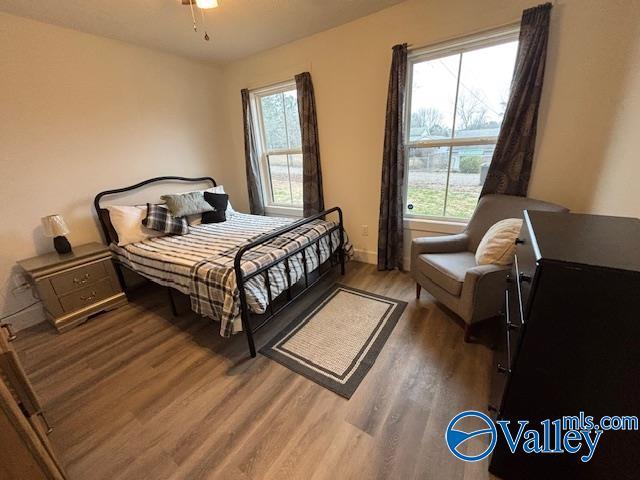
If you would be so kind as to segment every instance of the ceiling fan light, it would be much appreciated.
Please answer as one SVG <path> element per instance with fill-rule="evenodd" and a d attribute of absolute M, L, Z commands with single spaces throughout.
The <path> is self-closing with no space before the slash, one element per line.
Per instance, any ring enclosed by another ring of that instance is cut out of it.
<path fill-rule="evenodd" d="M 210 9 L 218 7 L 218 1 L 216 0 L 196 0 L 196 4 L 198 8 L 205 9 Z"/>

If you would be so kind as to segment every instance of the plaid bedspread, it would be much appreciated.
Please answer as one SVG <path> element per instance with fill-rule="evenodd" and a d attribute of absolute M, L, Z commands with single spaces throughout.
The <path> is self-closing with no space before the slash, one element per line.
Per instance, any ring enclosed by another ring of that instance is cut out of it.
<path fill-rule="evenodd" d="M 111 247 L 119 261 L 157 283 L 175 288 L 190 296 L 192 309 L 199 314 L 220 321 L 220 334 L 226 337 L 241 330 L 239 294 L 234 267 L 234 260 L 239 248 L 267 233 L 296 221 L 296 219 L 258 216 L 235 213 L 225 222 L 190 227 L 190 233 L 185 235 L 158 237 L 122 247 Z M 332 222 L 318 220 L 299 227 L 245 253 L 241 265 L 244 275 L 249 274 L 296 249 L 309 244 L 336 225 Z M 308 273 L 314 271 L 319 264 L 327 260 L 339 243 L 339 233 L 336 229 L 332 234 L 320 239 L 319 250 L 315 243 L 304 249 Z M 265 278 L 266 271 L 249 280 L 245 285 L 247 301 L 251 312 L 264 313 L 268 305 L 268 297 Z M 284 260 L 268 270 L 272 300 L 287 288 L 287 278 Z M 290 282 L 295 283 L 304 276 L 303 254 L 300 252 L 289 258 Z M 346 252 L 350 256 L 351 249 L 345 233 Z"/>

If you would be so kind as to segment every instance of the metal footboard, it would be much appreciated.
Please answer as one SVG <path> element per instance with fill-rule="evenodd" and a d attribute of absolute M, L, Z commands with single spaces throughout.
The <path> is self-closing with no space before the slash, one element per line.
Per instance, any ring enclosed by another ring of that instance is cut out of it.
<path fill-rule="evenodd" d="M 329 255 L 326 261 L 333 267 L 333 259 L 337 254 L 341 275 L 345 274 L 344 235 L 342 210 L 338 207 L 334 207 L 286 226 L 261 237 L 241 247 L 236 254 L 234 261 L 234 267 L 240 299 L 241 318 L 242 326 L 246 336 L 251 357 L 256 357 L 254 334 L 303 293 L 316 284 L 332 270 L 329 268 L 322 272 L 322 263 L 320 253 L 320 242 L 323 238 L 328 236 L 329 248 Z M 335 212 L 338 214 L 338 224 L 332 227 L 309 243 L 293 250 L 283 257 L 277 259 L 248 274 L 244 274 L 241 267 L 243 255 L 248 251 L 258 246 L 266 243 L 283 234 L 294 230 L 313 221 L 324 217 Z M 250 321 L 251 313 L 247 302 L 245 286 L 248 281 L 264 272 L 268 303 L 267 308 L 268 314 L 259 324 L 252 327 Z M 278 297 L 282 294 L 286 295 L 286 300 L 279 308 L 274 308 L 268 269 L 283 262 L 287 280 L 287 287 Z M 293 286 L 290 271 L 289 259 L 298 253 L 302 253 L 302 260 L 304 275 L 304 288 L 292 295 Z M 307 249 L 312 247 L 315 245 L 318 258 L 318 277 L 310 284 L 306 255 Z M 338 229 L 339 243 L 334 253 L 333 247 L 332 234 Z"/>

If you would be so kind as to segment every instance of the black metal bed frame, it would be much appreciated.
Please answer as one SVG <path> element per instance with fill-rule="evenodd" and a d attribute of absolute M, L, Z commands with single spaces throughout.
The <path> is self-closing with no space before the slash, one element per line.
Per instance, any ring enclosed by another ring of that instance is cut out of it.
<path fill-rule="evenodd" d="M 326 261 L 332 266 L 334 256 L 337 252 L 341 273 L 345 275 L 344 236 L 342 210 L 338 207 L 334 207 L 286 226 L 263 236 L 241 247 L 234 258 L 234 266 L 241 304 L 241 318 L 243 329 L 246 334 L 251 356 L 255 357 L 256 353 L 253 335 L 271 320 L 276 315 L 294 301 L 303 293 L 316 284 L 332 270 L 330 268 L 322 272 L 322 266 L 320 248 L 320 242 L 326 235 L 329 245 L 329 254 Z M 246 275 L 241 268 L 242 257 L 246 252 L 279 236 L 327 215 L 337 211 L 339 219 L 338 224 L 319 235 L 316 239 L 289 252 L 284 256 L 273 261 Z M 246 298 L 245 283 L 252 278 L 265 272 L 264 277 L 268 300 L 269 315 L 253 328 L 249 323 L 250 314 Z M 274 310 L 268 270 L 284 261 L 287 281 L 287 289 L 283 292 L 286 296 L 286 302 L 278 308 Z M 300 290 L 296 295 L 292 295 L 292 282 L 288 259 L 301 252 L 304 277 L 304 289 Z M 306 254 L 307 248 L 312 248 L 315 243 L 318 260 L 318 277 L 310 283 Z M 335 253 L 333 249 L 332 232 L 339 231 L 339 240 Z"/>
<path fill-rule="evenodd" d="M 329 273 L 337 255 L 336 265 L 340 265 L 340 274 L 345 275 L 344 235 L 342 210 L 337 206 L 309 217 L 306 217 L 258 238 L 240 247 L 234 258 L 234 268 L 239 294 L 242 326 L 246 336 L 251 357 L 256 358 L 254 334 L 268 323 L 279 313 L 293 302 L 303 293 L 315 285 Z M 282 257 L 271 262 L 248 274 L 242 271 L 242 258 L 249 250 L 266 243 L 281 235 L 333 213 L 338 213 L 338 223 L 307 244 L 292 250 Z M 168 181 L 179 181 L 195 183 L 211 182 L 213 187 L 217 185 L 213 177 L 201 177 L 193 178 L 174 176 L 163 176 L 149 179 L 130 186 L 104 191 L 97 194 L 94 200 L 94 205 L 107 245 L 113 240 L 105 218 L 104 210 L 100 205 L 100 200 L 106 196 L 132 191 L 153 183 Z M 255 326 L 250 325 L 251 313 L 247 302 L 245 286 L 247 281 L 264 273 L 268 302 L 268 314 Z M 287 288 L 277 296 L 285 295 L 286 301 L 276 309 L 274 306 L 268 270 L 283 262 L 287 280 Z M 300 281 L 293 283 L 290 272 L 289 258 L 301 253 L 304 276 L 304 287 L 293 296 L 292 291 Z M 312 272 L 308 272 L 306 253 L 308 248 L 315 246 L 318 259 L 318 275 L 311 283 L 308 278 Z M 329 254 L 324 263 L 329 263 L 330 267 L 323 272 L 320 251 L 320 241 L 328 236 Z M 116 271 L 122 287 L 126 292 L 126 285 L 121 268 L 127 266 L 115 261 Z M 171 287 L 167 287 L 173 315 L 178 315 Z M 332 234 L 337 230 L 339 238 L 337 248 L 333 250 Z"/>

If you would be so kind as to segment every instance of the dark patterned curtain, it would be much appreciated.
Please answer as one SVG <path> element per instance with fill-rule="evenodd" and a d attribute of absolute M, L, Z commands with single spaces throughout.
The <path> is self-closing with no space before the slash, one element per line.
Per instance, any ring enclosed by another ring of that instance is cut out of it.
<path fill-rule="evenodd" d="M 527 194 L 535 146 L 538 113 L 543 84 L 548 39 L 551 4 L 547 3 L 524 11 L 522 16 L 519 43 L 510 96 L 496 147 L 481 194 L 502 194 L 526 196 Z"/>
<path fill-rule="evenodd" d="M 297 99 L 300 122 L 303 159 L 303 215 L 306 217 L 324 211 L 324 205 L 318 134 L 314 91 L 310 73 L 305 72 L 295 76 L 297 92 Z"/>
<path fill-rule="evenodd" d="M 383 157 L 381 193 L 378 238 L 378 270 L 385 270 L 402 269 L 403 247 L 403 222 L 404 200 L 403 194 L 405 167 L 404 136 L 404 110 L 407 64 L 407 44 L 393 46 L 393 50 L 388 92 Z"/>
<path fill-rule="evenodd" d="M 264 215 L 264 203 L 262 193 L 261 179 L 259 167 L 259 161 L 256 138 L 252 116 L 249 91 L 246 89 L 241 90 L 244 128 L 244 136 L 246 171 L 247 182 L 250 210 L 251 214 L 260 215 Z"/>

